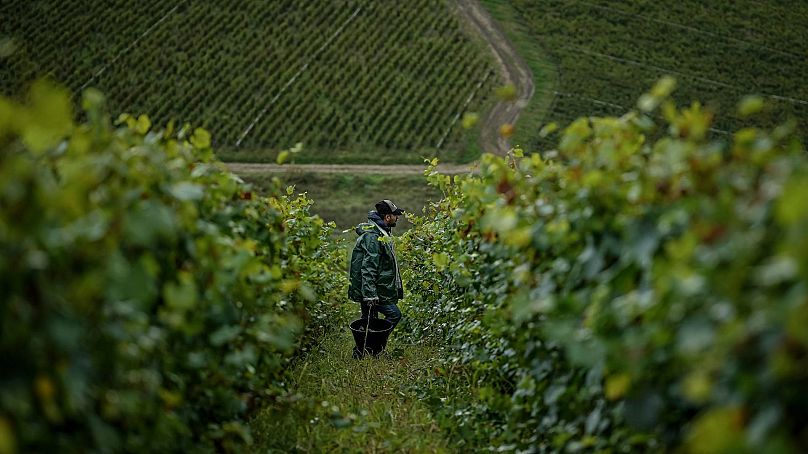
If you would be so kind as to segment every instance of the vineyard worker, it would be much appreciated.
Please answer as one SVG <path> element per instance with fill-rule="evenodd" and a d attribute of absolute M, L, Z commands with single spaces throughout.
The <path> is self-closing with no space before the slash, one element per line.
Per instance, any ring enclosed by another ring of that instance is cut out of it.
<path fill-rule="evenodd" d="M 404 211 L 389 200 L 382 200 L 375 205 L 376 210 L 368 212 L 368 222 L 359 224 L 356 228 L 358 238 L 352 253 L 350 265 L 350 282 L 347 294 L 351 300 L 361 304 L 361 318 L 367 319 L 372 305 L 374 314 L 381 313 L 395 327 L 401 319 L 402 315 L 396 303 L 403 298 L 403 287 L 392 240 L 391 231 Z"/>

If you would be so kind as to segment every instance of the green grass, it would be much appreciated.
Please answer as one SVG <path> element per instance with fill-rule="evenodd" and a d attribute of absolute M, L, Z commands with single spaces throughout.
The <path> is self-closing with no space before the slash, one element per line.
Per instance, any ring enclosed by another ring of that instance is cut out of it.
<path fill-rule="evenodd" d="M 375 203 L 383 199 L 390 199 L 408 212 L 420 214 L 421 210 L 431 201 L 437 201 L 442 198 L 440 191 L 427 185 L 426 178 L 420 175 L 338 174 L 290 172 L 282 174 L 244 174 L 240 176 L 260 188 L 267 188 L 271 186 L 273 178 L 277 177 L 286 185 L 294 185 L 297 193 L 306 192 L 313 201 L 312 212 L 319 215 L 327 221 L 335 221 L 339 229 L 346 229 L 366 221 L 368 211 L 373 210 Z M 404 216 L 399 222 L 396 231 L 400 232 L 407 229 L 409 224 Z"/>
<path fill-rule="evenodd" d="M 391 336 L 387 350 L 378 357 L 355 360 L 350 356 L 354 343 L 351 335 L 346 328 L 327 335 L 309 355 L 301 359 L 288 373 L 292 395 L 259 413 L 250 423 L 255 439 L 255 452 L 447 452 L 453 450 L 427 405 L 420 400 L 419 384 L 426 384 L 442 364 L 440 351 L 432 345 L 413 345 L 400 342 L 395 331 Z M 345 305 L 340 318 L 347 321 L 358 307 Z"/>
<path fill-rule="evenodd" d="M 155 124 L 164 125 L 171 119 L 209 129 L 224 159 L 265 161 L 274 159 L 274 153 L 300 142 L 315 154 L 317 163 L 374 162 L 419 163 L 423 155 L 440 157 L 445 161 L 470 160 L 464 144 L 472 133 L 452 121 L 466 110 L 480 111 L 496 81 L 492 60 L 486 49 L 465 31 L 445 0 L 414 0 L 390 4 L 368 0 L 237 0 L 227 3 L 192 0 L 170 3 L 155 0 L 92 2 L 77 0 L 9 0 L 0 9 L 0 92 L 17 97 L 33 79 L 48 74 L 76 93 L 86 86 L 96 86 L 108 95 L 111 112 L 147 113 Z"/>

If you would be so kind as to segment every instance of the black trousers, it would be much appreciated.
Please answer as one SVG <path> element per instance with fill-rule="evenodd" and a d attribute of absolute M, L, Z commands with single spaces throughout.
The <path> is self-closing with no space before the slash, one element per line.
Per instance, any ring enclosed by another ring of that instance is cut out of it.
<path fill-rule="evenodd" d="M 378 318 L 379 313 L 383 314 L 385 319 L 389 321 L 393 324 L 393 329 L 399 323 L 402 317 L 402 313 L 396 304 L 377 305 L 373 305 L 372 311 L 365 302 L 361 302 L 361 318 L 366 319 L 369 313 L 374 318 Z"/>

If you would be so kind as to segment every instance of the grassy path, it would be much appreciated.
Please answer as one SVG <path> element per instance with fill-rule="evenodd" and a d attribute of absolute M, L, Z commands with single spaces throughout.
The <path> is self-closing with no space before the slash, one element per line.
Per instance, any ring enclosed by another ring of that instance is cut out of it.
<path fill-rule="evenodd" d="M 450 452 L 449 444 L 440 430 L 429 409 L 418 397 L 416 384 L 428 382 L 428 378 L 441 363 L 437 348 L 427 345 L 406 345 L 398 343 L 394 332 L 385 352 L 377 358 L 358 360 L 350 358 L 354 340 L 346 327 L 326 336 L 320 345 L 290 371 L 291 387 L 297 392 L 282 406 L 265 410 L 251 422 L 255 437 L 256 451 L 267 452 Z"/>

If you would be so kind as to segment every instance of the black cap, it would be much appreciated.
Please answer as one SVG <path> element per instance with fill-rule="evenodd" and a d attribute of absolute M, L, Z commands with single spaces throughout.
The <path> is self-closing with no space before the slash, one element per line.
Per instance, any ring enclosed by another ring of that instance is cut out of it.
<path fill-rule="evenodd" d="M 391 214 L 396 215 L 400 215 L 404 213 L 403 209 L 397 207 L 392 201 L 386 199 L 376 203 L 375 207 L 379 215 Z"/>

